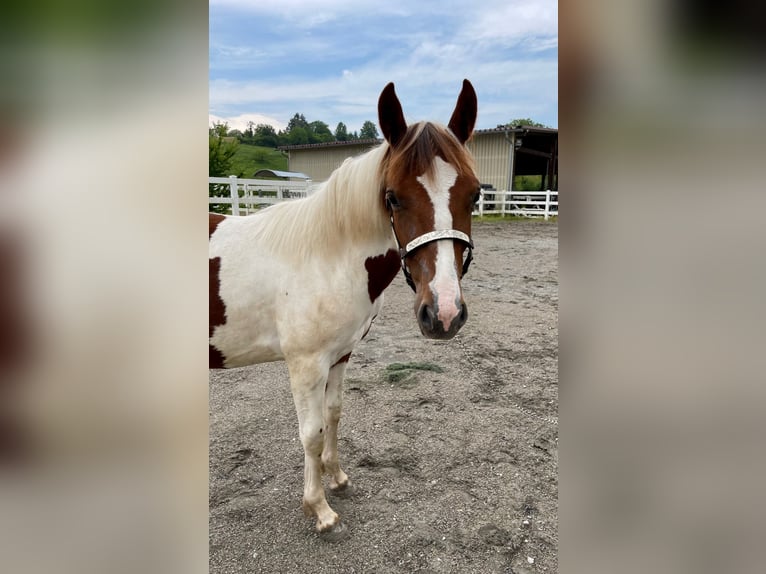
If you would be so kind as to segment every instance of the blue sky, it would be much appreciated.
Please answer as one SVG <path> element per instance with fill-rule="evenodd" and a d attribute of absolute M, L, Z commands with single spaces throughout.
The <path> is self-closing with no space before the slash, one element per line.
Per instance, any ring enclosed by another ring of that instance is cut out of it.
<path fill-rule="evenodd" d="M 408 121 L 431 120 L 448 122 L 464 77 L 472 81 L 479 98 L 478 128 L 491 128 L 517 117 L 528 117 L 553 127 L 558 127 L 558 21 L 556 0 L 483 0 L 479 2 L 432 0 L 210 0 L 210 119 L 227 121 L 232 128 L 245 129 L 248 120 L 283 128 L 295 113 L 303 113 L 308 121 L 323 120 L 333 132 L 338 122 L 343 121 L 351 132 L 359 129 L 366 119 L 377 123 L 377 98 L 386 84 L 393 80 Z"/>

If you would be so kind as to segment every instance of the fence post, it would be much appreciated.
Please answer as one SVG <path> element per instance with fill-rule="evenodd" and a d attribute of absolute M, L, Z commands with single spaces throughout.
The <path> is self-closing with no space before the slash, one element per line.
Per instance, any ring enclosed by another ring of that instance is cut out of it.
<path fill-rule="evenodd" d="M 549 220 L 550 202 L 551 190 L 547 189 L 545 193 L 545 199 L 544 220 Z"/>
<path fill-rule="evenodd" d="M 482 217 L 484 213 L 484 193 L 480 193 L 478 206 L 479 216 Z"/>
<path fill-rule="evenodd" d="M 230 196 L 232 201 L 231 205 L 231 209 L 232 215 L 239 215 L 239 200 L 237 179 L 237 175 L 229 175 Z"/>

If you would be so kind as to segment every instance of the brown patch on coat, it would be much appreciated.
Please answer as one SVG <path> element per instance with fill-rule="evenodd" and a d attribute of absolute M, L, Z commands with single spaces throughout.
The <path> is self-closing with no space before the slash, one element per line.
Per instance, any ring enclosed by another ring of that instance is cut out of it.
<path fill-rule="evenodd" d="M 387 253 L 373 257 L 368 257 L 365 262 L 365 267 L 368 273 L 368 292 L 371 303 L 377 299 L 393 280 L 399 271 L 400 267 L 400 259 L 397 250 L 390 249 Z"/>
<path fill-rule="evenodd" d="M 209 369 L 220 369 L 225 368 L 225 358 L 221 352 L 215 347 L 213 345 L 209 345 Z"/>
<path fill-rule="evenodd" d="M 209 259 L 209 337 L 212 337 L 215 327 L 225 324 L 226 320 L 226 314 L 225 305 L 220 296 L 220 281 L 219 277 L 221 260 L 219 257 Z M 224 368 L 225 358 L 221 351 L 213 346 L 209 344 L 209 368 Z M 209 238 L 214 233 L 217 227 L 226 217 L 219 214 L 209 213 Z"/>
<path fill-rule="evenodd" d="M 219 277 L 221 269 L 221 257 L 215 257 L 209 260 L 210 266 L 209 273 L 210 287 L 209 291 L 210 295 L 209 309 L 210 317 L 208 337 L 212 337 L 215 327 L 226 324 L 226 307 L 220 294 L 221 284 Z M 220 350 L 216 349 L 213 345 L 209 345 L 210 349 L 210 356 L 208 360 L 208 369 L 222 369 L 226 360 Z M 212 236 L 218 226 L 226 217 L 217 213 L 208 213 L 208 219 L 210 230 L 208 237 Z"/>
<path fill-rule="evenodd" d="M 218 225 L 220 223 L 226 219 L 224 215 L 212 213 L 209 213 L 209 237 L 211 237 Z"/>
<path fill-rule="evenodd" d="M 333 364 L 331 368 L 336 366 L 342 363 L 347 363 L 350 359 L 351 353 L 349 352 L 342 357 L 335 363 Z"/>
<path fill-rule="evenodd" d="M 221 261 L 220 257 L 209 259 L 209 337 L 212 337 L 215 328 L 226 323 L 226 314 L 225 305 L 220 296 L 220 282 L 219 278 L 220 266 Z M 209 368 L 222 368 L 224 359 L 220 351 L 211 346 L 210 349 L 210 359 Z"/>

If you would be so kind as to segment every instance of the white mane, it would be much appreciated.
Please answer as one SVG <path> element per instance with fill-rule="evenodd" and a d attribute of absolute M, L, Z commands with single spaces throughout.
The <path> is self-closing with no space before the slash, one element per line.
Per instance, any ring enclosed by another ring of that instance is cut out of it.
<path fill-rule="evenodd" d="M 377 238 L 391 235 L 390 224 L 383 207 L 381 196 L 381 177 L 379 168 L 388 148 L 388 143 L 383 144 L 361 155 L 346 159 L 342 165 L 333 172 L 325 184 L 308 198 L 277 204 L 252 217 L 258 219 L 259 224 L 256 236 L 281 256 L 303 260 L 315 253 L 328 254 L 342 250 L 344 245 L 368 238 Z"/>

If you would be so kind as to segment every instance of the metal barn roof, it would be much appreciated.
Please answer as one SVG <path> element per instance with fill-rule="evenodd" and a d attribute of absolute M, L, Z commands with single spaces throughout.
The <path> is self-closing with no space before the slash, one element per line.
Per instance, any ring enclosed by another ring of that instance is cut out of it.
<path fill-rule="evenodd" d="M 260 169 L 254 173 L 254 177 L 263 176 L 271 176 L 285 179 L 290 178 L 302 179 L 307 180 L 311 179 L 311 177 L 303 173 L 299 172 L 293 172 L 276 170 L 266 169 Z"/>

